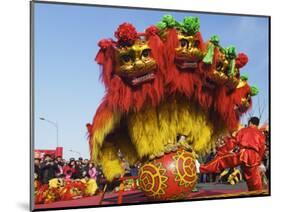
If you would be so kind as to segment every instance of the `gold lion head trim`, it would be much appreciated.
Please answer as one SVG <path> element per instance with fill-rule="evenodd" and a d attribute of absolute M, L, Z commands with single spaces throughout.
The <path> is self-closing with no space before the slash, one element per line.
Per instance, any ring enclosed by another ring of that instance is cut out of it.
<path fill-rule="evenodd" d="M 123 78 L 125 78 L 130 84 L 135 85 L 154 79 L 154 72 L 157 68 L 157 64 L 154 58 L 152 58 L 151 50 L 146 40 L 137 39 L 132 46 L 123 46 L 116 49 L 116 68 L 115 73 Z"/>

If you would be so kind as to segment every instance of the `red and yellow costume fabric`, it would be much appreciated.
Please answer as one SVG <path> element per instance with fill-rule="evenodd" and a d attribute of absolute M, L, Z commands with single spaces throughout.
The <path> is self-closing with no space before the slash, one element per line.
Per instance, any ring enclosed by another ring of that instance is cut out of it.
<path fill-rule="evenodd" d="M 116 40 L 108 39 L 99 41 L 100 49 L 96 57 L 96 61 L 101 67 L 101 77 L 107 92 L 98 108 L 91 124 L 87 124 L 89 135 L 89 141 L 92 160 L 101 165 L 106 178 L 110 181 L 125 174 L 121 164 L 119 152 L 131 165 L 140 160 L 146 161 L 153 158 L 162 156 L 177 144 L 177 138 L 180 134 L 186 137 L 186 142 L 197 154 L 204 154 L 211 150 L 217 137 L 227 130 L 236 130 L 239 124 L 239 117 L 251 107 L 251 96 L 258 92 L 249 86 L 246 77 L 240 77 L 239 69 L 247 63 L 247 57 L 243 54 L 236 55 L 235 47 L 221 48 L 217 35 L 213 37 L 210 41 L 204 42 L 199 30 L 200 26 L 198 17 L 187 17 L 181 22 L 177 22 L 171 15 L 164 15 L 162 21 L 154 26 L 148 27 L 143 33 L 139 33 L 132 24 L 126 23 L 121 24 L 115 33 Z"/>
<path fill-rule="evenodd" d="M 106 177 L 109 181 L 124 174 L 124 169 L 122 166 L 118 152 L 120 150 L 125 159 L 132 165 L 140 158 L 159 153 L 164 150 L 163 135 L 159 127 L 157 107 L 163 99 L 164 91 L 163 43 L 156 33 L 157 27 L 150 27 L 143 33 L 138 33 L 132 24 L 127 23 L 120 25 L 115 33 L 116 41 L 108 40 L 104 40 L 99 43 L 101 48 L 96 57 L 96 61 L 102 66 L 102 78 L 106 88 L 106 93 L 104 98 L 97 111 L 92 123 L 88 125 L 91 155 L 91 159 L 101 164 Z M 169 134 L 166 141 L 174 136 Z"/>
<path fill-rule="evenodd" d="M 264 156 L 265 148 L 265 138 L 261 131 L 257 128 L 252 126 L 245 128 L 241 129 L 237 134 L 234 142 L 239 148 L 239 152 L 234 152 L 223 154 L 218 156 L 213 160 L 206 164 L 200 166 L 200 173 L 218 173 L 222 171 L 227 168 L 232 168 L 236 167 L 240 165 L 244 172 L 244 177 L 247 183 L 248 188 L 250 191 L 255 190 L 262 190 L 262 181 L 259 169 L 259 166 Z"/>

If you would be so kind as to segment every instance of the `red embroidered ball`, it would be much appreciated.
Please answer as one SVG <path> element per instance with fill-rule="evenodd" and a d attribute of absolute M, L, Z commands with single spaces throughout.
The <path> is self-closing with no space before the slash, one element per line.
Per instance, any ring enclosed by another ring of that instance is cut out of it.
<path fill-rule="evenodd" d="M 175 152 L 171 152 L 161 157 L 148 162 L 142 166 L 139 172 L 139 181 L 140 187 L 147 197 L 152 199 L 161 201 L 166 200 L 187 199 L 189 194 L 195 186 L 197 182 L 196 168 L 195 163 L 195 159 L 192 153 L 188 152 L 183 149 L 180 149 Z"/>

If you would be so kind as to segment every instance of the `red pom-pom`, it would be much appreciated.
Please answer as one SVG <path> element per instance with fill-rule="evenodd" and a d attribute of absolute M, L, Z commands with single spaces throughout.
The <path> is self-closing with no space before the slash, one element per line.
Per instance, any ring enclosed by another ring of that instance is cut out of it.
<path fill-rule="evenodd" d="M 102 39 L 104 40 L 100 40 L 98 44 L 99 47 L 104 50 L 107 49 L 107 48 L 112 46 L 114 42 L 112 39 Z"/>
<path fill-rule="evenodd" d="M 241 68 L 245 66 L 248 62 L 248 58 L 246 54 L 242 53 L 239 53 L 236 59 L 236 66 L 237 68 Z"/>
<path fill-rule="evenodd" d="M 125 44 L 131 45 L 138 37 L 138 36 L 137 32 L 135 28 L 132 24 L 128 23 L 124 23 L 120 25 L 119 26 L 116 32 L 115 33 L 115 37 L 119 40 L 117 41 L 123 45 Z"/>
<path fill-rule="evenodd" d="M 145 32 L 148 37 L 151 36 L 157 35 L 158 31 L 159 31 L 157 27 L 153 25 L 149 27 L 145 30 Z"/>

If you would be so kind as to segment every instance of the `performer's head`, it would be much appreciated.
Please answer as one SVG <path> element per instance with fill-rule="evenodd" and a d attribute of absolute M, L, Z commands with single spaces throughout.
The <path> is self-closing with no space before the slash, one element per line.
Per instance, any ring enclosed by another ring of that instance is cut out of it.
<path fill-rule="evenodd" d="M 254 116 L 255 117 L 251 117 L 248 122 L 248 126 L 253 126 L 258 127 L 259 125 L 260 119 L 259 118 Z"/>
<path fill-rule="evenodd" d="M 61 156 L 57 156 L 55 160 L 57 161 L 55 162 L 62 162 L 62 157 Z"/>
<path fill-rule="evenodd" d="M 52 159 L 51 155 L 47 154 L 45 154 L 44 157 L 44 161 L 48 162 L 52 161 Z"/>
<path fill-rule="evenodd" d="M 40 165 L 40 158 L 35 158 L 34 161 L 35 166 L 36 165 Z"/>

